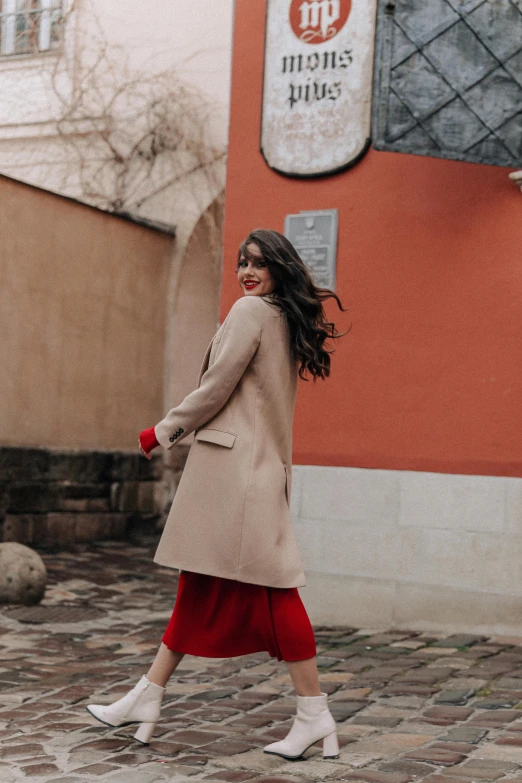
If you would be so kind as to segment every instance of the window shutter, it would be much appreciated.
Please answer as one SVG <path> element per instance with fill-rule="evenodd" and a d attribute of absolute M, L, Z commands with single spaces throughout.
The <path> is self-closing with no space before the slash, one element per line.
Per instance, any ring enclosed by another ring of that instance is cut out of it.
<path fill-rule="evenodd" d="M 38 47 L 40 51 L 45 51 L 49 49 L 51 44 L 51 36 L 52 14 L 51 8 L 53 7 L 53 0 L 40 0 L 40 5 L 41 11 L 39 23 L 38 42 Z"/>
<path fill-rule="evenodd" d="M 16 0 L 3 0 L 2 5 L 1 40 L 0 54 L 5 55 L 9 55 L 15 53 L 16 23 L 16 16 L 17 4 Z"/>

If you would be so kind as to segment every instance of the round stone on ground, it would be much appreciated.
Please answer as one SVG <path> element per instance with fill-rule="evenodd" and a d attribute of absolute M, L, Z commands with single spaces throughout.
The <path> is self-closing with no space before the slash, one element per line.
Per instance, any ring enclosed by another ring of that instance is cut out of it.
<path fill-rule="evenodd" d="M 7 604 L 18 604 L 31 605 L 39 603 L 44 595 L 47 577 L 45 565 L 42 559 L 35 551 L 24 545 L 14 542 L 0 543 L 0 603 Z"/>

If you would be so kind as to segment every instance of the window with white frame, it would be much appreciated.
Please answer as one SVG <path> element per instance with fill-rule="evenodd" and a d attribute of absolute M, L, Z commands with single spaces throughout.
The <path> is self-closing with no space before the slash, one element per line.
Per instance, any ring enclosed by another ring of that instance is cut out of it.
<path fill-rule="evenodd" d="M 35 54 L 51 51 L 58 48 L 60 44 L 61 30 L 63 17 L 62 0 L 1 0 L 0 25 L 0 56 L 4 57 L 9 56 Z"/>

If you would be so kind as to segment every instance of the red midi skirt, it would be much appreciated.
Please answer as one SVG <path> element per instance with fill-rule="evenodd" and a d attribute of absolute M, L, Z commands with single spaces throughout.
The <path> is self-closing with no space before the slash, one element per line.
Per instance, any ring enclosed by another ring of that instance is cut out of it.
<path fill-rule="evenodd" d="M 307 659 L 316 656 L 315 638 L 311 624 L 297 588 L 274 588 L 186 571 L 181 571 L 176 600 L 173 612 L 161 641 L 171 650 L 196 656 L 226 658 L 264 651 L 279 660 L 292 661 Z"/>

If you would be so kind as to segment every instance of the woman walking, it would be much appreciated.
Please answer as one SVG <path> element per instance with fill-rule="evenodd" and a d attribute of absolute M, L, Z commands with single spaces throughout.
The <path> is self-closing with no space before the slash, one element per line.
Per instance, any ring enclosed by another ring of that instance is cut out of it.
<path fill-rule="evenodd" d="M 150 669 L 129 693 L 111 705 L 87 705 L 91 715 L 111 727 L 139 721 L 135 739 L 147 745 L 158 720 L 166 683 L 185 654 L 224 658 L 264 651 L 286 663 L 296 692 L 297 713 L 287 738 L 264 747 L 265 752 L 295 760 L 309 747 L 322 739 L 324 757 L 336 757 L 339 752 L 335 724 L 327 704 L 327 695 L 320 690 L 313 630 L 297 589 L 306 583 L 289 513 L 292 457 L 292 428 L 298 376 L 327 377 L 330 372 L 330 352 L 324 348 L 325 339 L 341 337 L 333 323 L 326 322 L 321 301 L 333 297 L 344 311 L 337 294 L 316 286 L 292 244 L 283 235 L 271 230 L 254 230 L 240 246 L 236 271 L 243 296 L 235 302 L 206 351 L 197 388 L 155 426 L 140 433 L 140 450 L 150 459 L 152 449 L 159 445 L 169 449 L 195 431 L 195 437 L 153 561 L 161 565 L 181 569 L 175 606 Z"/>

